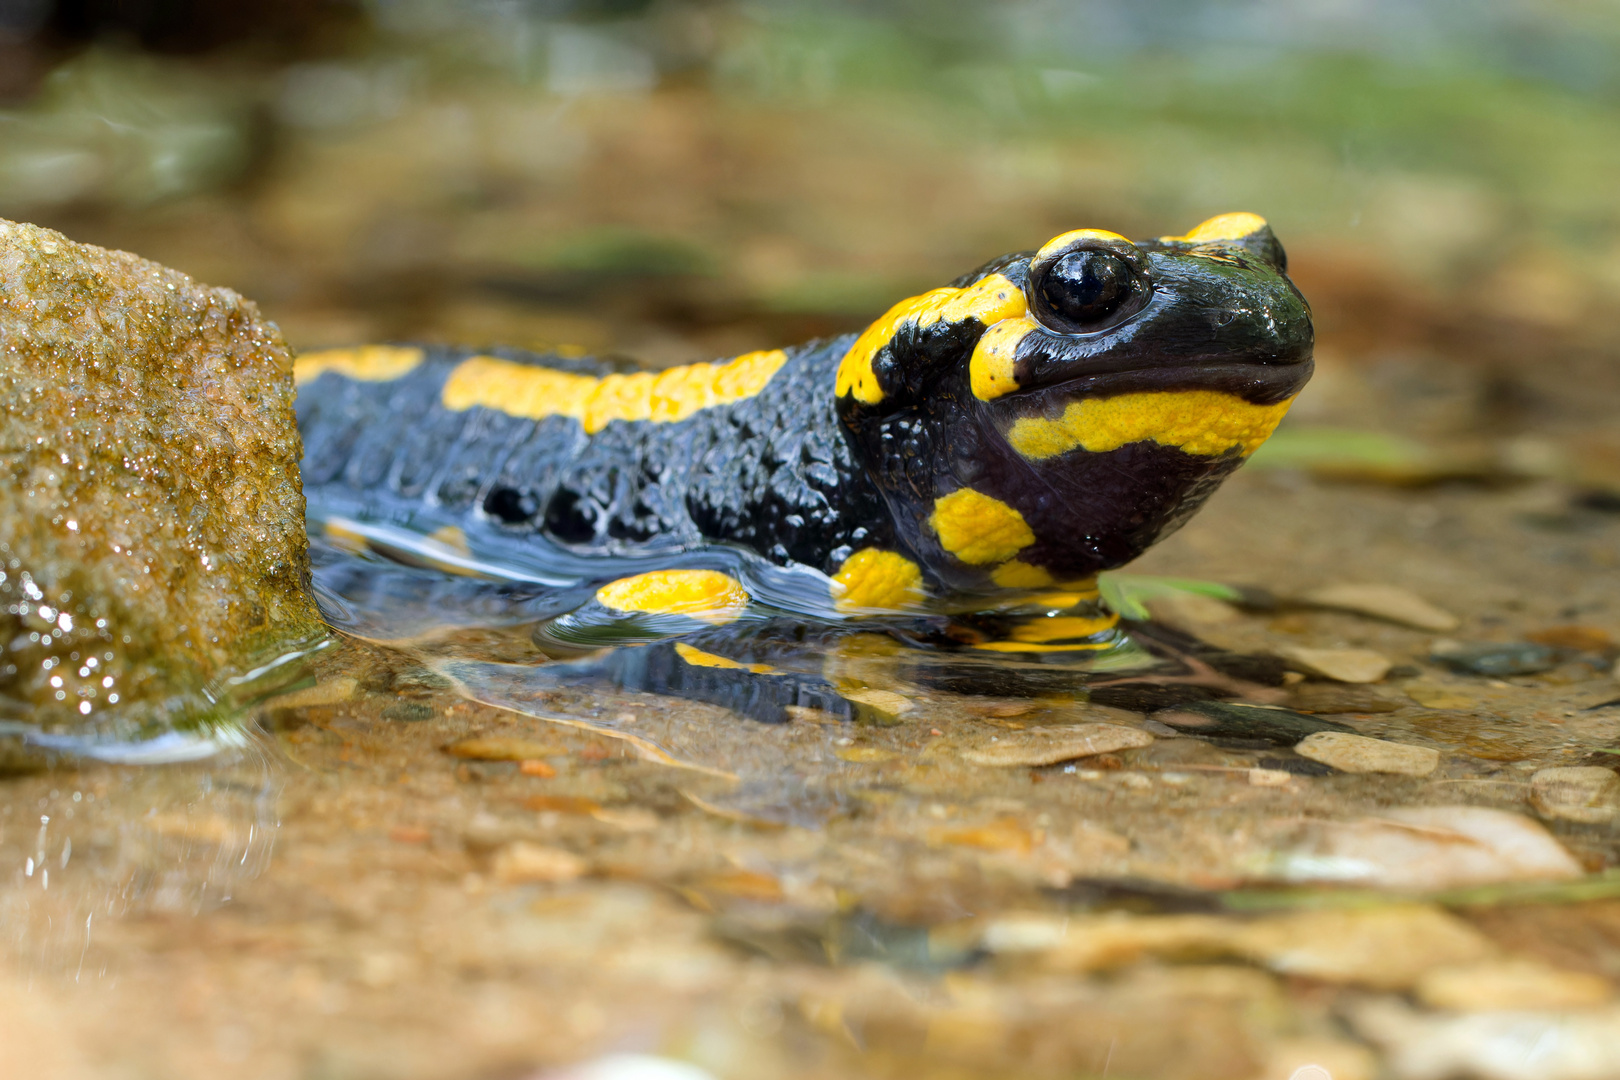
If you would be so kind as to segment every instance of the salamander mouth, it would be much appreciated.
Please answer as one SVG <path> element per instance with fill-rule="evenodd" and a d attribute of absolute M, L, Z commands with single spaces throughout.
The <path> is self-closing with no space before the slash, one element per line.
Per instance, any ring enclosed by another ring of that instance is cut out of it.
<path fill-rule="evenodd" d="M 1254 404 L 1266 405 L 1289 399 L 1298 393 L 1315 370 L 1310 350 L 1292 358 L 1270 357 L 1252 360 L 1235 360 L 1230 357 L 1155 365 L 1117 366 L 1101 362 L 1065 365 L 1062 379 L 1051 379 L 1057 372 L 1047 373 L 1046 385 L 1031 387 L 1008 395 L 1001 401 L 1023 415 L 1043 411 L 1047 406 L 1060 406 L 1079 399 L 1110 397 L 1131 393 L 1201 390 L 1227 393 Z"/>

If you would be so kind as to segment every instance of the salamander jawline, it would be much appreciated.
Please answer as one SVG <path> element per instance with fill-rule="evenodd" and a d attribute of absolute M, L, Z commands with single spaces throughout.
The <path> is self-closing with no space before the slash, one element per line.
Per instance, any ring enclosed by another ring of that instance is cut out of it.
<path fill-rule="evenodd" d="M 1180 525 L 1273 430 L 1311 373 L 1313 334 L 1308 304 L 1285 274 L 1286 255 L 1264 219 L 1238 212 L 1213 218 L 1182 235 L 1135 242 L 1103 229 L 1081 229 L 1058 235 L 1037 251 L 1003 256 L 936 293 L 897 305 L 844 357 L 837 404 L 840 419 L 891 509 L 899 539 L 946 592 L 990 593 L 1078 581 L 1127 562 Z M 953 318 L 906 318 L 909 309 L 930 312 L 952 304 Z M 1023 303 L 1008 302 L 1006 286 L 1016 289 Z"/>

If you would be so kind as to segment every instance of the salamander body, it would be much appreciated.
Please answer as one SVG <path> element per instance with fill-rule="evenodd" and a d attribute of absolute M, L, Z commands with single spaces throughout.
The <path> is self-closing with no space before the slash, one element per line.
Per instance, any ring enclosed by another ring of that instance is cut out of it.
<path fill-rule="evenodd" d="M 860 334 L 657 372 L 624 370 L 604 361 L 507 351 L 380 345 L 307 354 L 296 363 L 309 516 L 332 536 L 445 571 L 527 588 L 538 597 L 553 642 L 609 641 L 578 630 L 615 624 L 637 641 L 785 614 L 830 620 L 910 613 L 1041 612 L 1041 626 L 983 646 L 1021 652 L 1096 647 L 1113 622 L 1095 603 L 1095 574 L 1126 563 L 1181 524 L 1273 430 L 1312 370 L 1310 308 L 1287 277 L 1285 253 L 1265 222 L 1253 214 L 1223 214 L 1182 235 L 1135 243 L 1102 229 L 1065 232 L 1037 250 L 1000 257 L 948 285 L 900 302 Z"/>

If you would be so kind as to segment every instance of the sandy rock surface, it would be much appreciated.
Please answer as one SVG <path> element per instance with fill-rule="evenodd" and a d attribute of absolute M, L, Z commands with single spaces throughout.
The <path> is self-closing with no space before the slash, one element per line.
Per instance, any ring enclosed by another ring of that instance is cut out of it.
<path fill-rule="evenodd" d="M 0 675 L 0 692 L 49 726 L 129 731 L 133 725 L 167 723 L 205 705 L 195 693 L 211 680 L 243 670 L 321 630 L 310 594 L 290 354 L 278 331 L 250 301 L 135 256 L 81 244 L 46 229 L 0 220 L 0 457 L 7 482 L 0 486 L 0 552 L 6 640 L 27 639 Z"/>

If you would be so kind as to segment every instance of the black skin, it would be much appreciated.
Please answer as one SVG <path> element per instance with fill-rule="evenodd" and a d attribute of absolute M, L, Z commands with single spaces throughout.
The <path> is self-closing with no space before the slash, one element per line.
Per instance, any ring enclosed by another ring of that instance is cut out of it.
<path fill-rule="evenodd" d="M 1268 228 L 1243 239 L 1202 245 L 1087 240 L 1040 260 L 1025 252 L 1002 257 L 953 283 L 962 287 L 998 272 L 1024 291 L 1041 328 L 1019 342 L 1014 370 L 1019 390 L 988 402 L 971 394 L 968 359 L 986 327 L 975 319 L 900 329 L 873 361 L 884 399 L 873 406 L 835 395 L 835 374 L 854 336 L 798 346 L 761 394 L 672 423 L 616 421 L 589 438 L 571 418 L 522 419 L 482 407 L 456 412 L 438 403 L 445 377 L 472 350 L 432 349 L 417 369 L 390 382 L 362 382 L 329 372 L 301 390 L 297 404 L 310 508 L 367 520 L 457 523 L 466 533 L 549 553 L 582 583 L 565 594 L 520 586 L 510 598 L 524 610 L 549 613 L 598 584 L 715 542 L 741 546 L 778 565 L 803 564 L 833 575 L 852 552 L 871 547 L 898 551 L 918 562 L 934 595 L 991 593 L 984 568 L 965 566 L 943 550 L 925 523 L 938 496 L 969 486 L 1019 508 L 1038 540 L 1018 556 L 1068 581 L 1124 564 L 1186 520 L 1242 459 L 1201 457 L 1146 441 L 1099 454 L 1078 450 L 1033 463 L 1009 447 L 1004 434 L 1019 417 L 1056 415 L 1077 398 L 1152 390 L 1215 389 L 1264 405 L 1292 396 L 1310 375 L 1312 335 L 1308 305 L 1285 275 L 1285 256 Z M 829 683 L 805 671 L 763 688 L 747 672 L 689 671 L 662 647 L 596 669 L 625 685 L 727 703 L 759 719 L 781 720 L 792 703 L 837 710 Z M 922 680 L 962 691 L 979 684 L 999 693 L 1048 689 L 1057 671 L 1017 673 L 998 655 L 981 654 L 961 668 L 935 671 Z M 994 635 L 974 622 L 921 616 L 878 628 L 918 645 L 950 649 Z M 509 360 L 600 376 L 621 368 L 610 362 L 484 349 Z M 339 557 L 317 565 L 334 597 L 361 598 L 365 577 Z M 706 650 L 751 653 L 734 630 L 703 632 Z"/>

